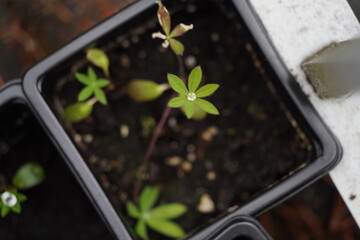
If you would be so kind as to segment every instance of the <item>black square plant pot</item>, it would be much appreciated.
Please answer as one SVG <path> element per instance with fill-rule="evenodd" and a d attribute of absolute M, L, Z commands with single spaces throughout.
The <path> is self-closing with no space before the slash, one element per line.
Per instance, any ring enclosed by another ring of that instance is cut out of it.
<path fill-rule="evenodd" d="M 295 149 L 290 155 L 285 153 L 281 156 L 285 162 L 298 162 L 285 172 L 277 173 L 277 179 L 273 179 L 263 188 L 250 191 L 235 197 L 228 204 L 232 204 L 231 208 L 225 204 L 227 210 L 200 217 L 197 221 L 198 226 L 190 226 L 188 237 L 193 240 L 206 239 L 230 219 L 239 215 L 256 215 L 263 212 L 294 194 L 324 175 L 341 160 L 341 147 L 314 109 L 306 96 L 284 66 L 271 43 L 265 30 L 249 2 L 244 0 L 222 1 L 210 1 L 206 7 L 203 1 L 188 0 L 184 2 L 168 1 L 170 11 L 175 13 L 182 12 L 188 17 L 183 20 L 193 19 L 196 31 L 197 22 L 202 32 L 210 35 L 213 42 L 219 41 L 219 35 L 210 32 L 223 29 L 241 31 L 239 35 L 235 34 L 228 38 L 226 43 L 218 48 L 204 40 L 194 41 L 200 49 L 216 50 L 218 55 L 224 51 L 235 59 L 226 69 L 217 64 L 228 61 L 226 57 L 204 68 L 213 77 L 229 72 L 235 76 L 231 82 L 225 82 L 220 88 L 226 89 L 227 93 L 223 92 L 223 107 L 229 102 L 234 101 L 247 93 L 257 94 L 260 99 L 256 104 L 249 104 L 246 110 L 236 105 L 232 110 L 234 124 L 242 126 L 241 116 L 251 115 L 249 122 L 258 121 L 275 136 L 285 137 L 283 141 L 275 139 L 265 139 L 266 134 L 253 139 L 254 131 L 262 131 L 260 126 L 253 131 L 244 130 L 244 134 L 257 143 L 259 153 L 264 147 L 268 152 L 264 157 L 271 157 L 271 143 L 277 143 L 276 148 L 281 150 Z M 113 56 L 120 65 L 109 69 L 117 77 L 128 77 L 121 72 L 127 71 L 125 66 L 132 66 L 132 58 L 122 58 L 124 53 L 131 54 L 132 48 L 130 41 L 143 43 L 135 48 L 137 52 L 143 45 L 155 50 L 159 42 L 152 40 L 156 45 L 148 44 L 149 40 L 140 34 L 161 30 L 156 25 L 156 6 L 153 0 L 142 0 L 132 5 L 98 25 L 48 57 L 27 71 L 23 80 L 23 88 L 33 110 L 74 172 L 96 206 L 118 239 L 132 239 L 129 226 L 131 219 L 124 217 L 124 206 L 118 206 L 118 198 L 129 198 L 131 187 L 122 190 L 119 186 L 103 190 L 104 183 L 101 177 L 92 175 L 96 170 L 88 160 L 89 156 L 78 148 L 75 135 L 66 128 L 66 121 L 61 118 L 54 100 L 60 82 L 64 80 L 76 85 L 67 86 L 67 92 L 80 87 L 69 75 L 74 73 L 74 65 L 84 62 L 84 50 L 96 41 L 98 48 L 111 49 L 115 44 L 120 50 Z M 163 62 L 157 60 L 159 55 L 152 52 L 150 56 L 140 50 L 139 56 L 146 59 L 135 63 L 135 72 L 151 75 L 152 67 L 141 67 L 147 64 L 165 65 L 175 60 L 169 57 Z M 256 169 L 250 164 L 244 171 L 250 174 L 261 172 L 276 164 L 270 160 L 263 162 L 258 155 L 256 149 L 251 153 L 253 161 L 260 161 L 262 165 Z M 136 109 L 153 109 L 153 106 L 142 107 L 123 100 L 123 110 L 117 113 L 119 120 L 124 116 L 136 116 Z M 88 123 L 98 127 L 106 125 L 107 110 L 98 106 L 95 120 Z M 237 189 L 238 175 L 245 183 L 248 176 L 241 178 L 242 172 L 235 172 L 226 179 L 226 174 L 216 181 L 225 182 Z M 227 161 L 226 150 L 233 145 L 227 142 L 222 145 L 211 147 L 218 152 L 211 153 L 219 160 L 214 164 L 221 164 L 222 151 L 224 152 L 223 161 Z M 219 21 L 228 21 L 216 18 L 216 11 L 226 15 L 225 19 L 230 18 L 235 24 L 227 27 L 215 24 Z M 235 154 L 245 151 L 252 143 L 246 140 L 232 147 Z M 238 136 L 239 126 L 235 126 L 223 134 L 225 138 Z M 229 193 L 227 186 L 217 197 L 237 195 L 234 189 Z M 245 54 L 251 62 L 244 62 L 239 55 L 237 60 L 231 52 Z M 264 114 L 257 112 L 253 115 L 253 109 L 259 109 L 258 104 L 265 104 Z M 238 69 L 242 69 L 247 75 L 237 81 L 236 76 Z M 123 197 L 109 198 L 105 195 L 113 190 Z M 226 119 L 216 122 L 215 117 L 210 117 L 210 125 L 226 123 Z M 235 85 L 247 78 L 251 80 L 246 86 Z M 244 51 L 237 51 L 238 47 L 236 40 L 244 36 L 244 40 L 238 43 Z M 297 148 L 292 145 L 300 140 L 305 147 Z M 201 22 L 203 15 L 210 21 L 215 18 L 211 24 Z M 144 150 L 128 147 L 135 155 Z M 172 116 L 186 126 L 186 122 L 176 115 Z M 290 137 L 291 142 L 286 136 L 298 133 L 300 137 Z M 256 78 L 263 78 L 267 81 L 254 83 Z M 61 105 L 64 100 L 62 95 L 56 103 Z M 196 55 L 199 49 L 193 48 L 191 54 Z M 175 192 L 172 199 L 182 199 Z M 137 34 L 135 38 L 127 39 L 132 33 Z M 168 136 L 162 144 L 172 141 Z M 114 95 L 109 101 L 110 106 L 116 97 Z M 229 7 L 230 11 L 222 9 L 223 5 Z M 204 167 L 215 169 L 204 162 Z M 236 170 L 236 161 L 230 160 Z M 166 106 L 165 101 L 156 104 Z M 105 126 L 98 131 L 107 131 Z M 302 162 L 301 158 L 312 158 Z M 210 54 L 209 59 L 218 57 Z M 222 69 L 219 73 L 214 71 L 218 68 Z M 160 71 L 154 69 L 158 77 Z M 175 71 L 171 68 L 162 71 Z M 273 131 L 274 126 L 280 130 Z M 125 139 L 121 144 L 127 145 Z M 213 7 L 218 3 L 221 7 Z M 179 193 L 182 186 L 178 185 Z M 191 179 L 188 183 L 191 189 Z M 248 157 L 243 153 L 242 158 Z M 268 180 L 258 179 L 259 182 Z M 162 155 L 158 151 L 156 156 Z M 242 202 L 238 199 L 247 199 Z M 195 207 L 190 210 L 195 211 Z"/>
<path fill-rule="evenodd" d="M 0 136 L 0 192 L 9 191 L 13 188 L 11 180 L 19 167 L 29 163 L 40 164 L 44 170 L 45 177 L 42 183 L 30 189 L 18 189 L 18 191 L 27 196 L 27 200 L 21 204 L 21 214 L 10 212 L 5 216 L 0 218 L 0 233 L 3 239 L 102 239 L 113 239 L 112 235 L 91 203 L 65 162 L 59 155 L 28 106 L 27 101 L 23 93 L 20 80 L 14 80 L 0 88 L 0 121 L 1 125 Z"/>
<path fill-rule="evenodd" d="M 235 240 L 270 240 L 272 239 L 268 234 L 256 220 L 250 217 L 246 216 L 239 216 L 228 220 L 223 226 L 219 227 L 219 230 L 210 239 L 217 240 L 230 240 L 228 239 Z"/>

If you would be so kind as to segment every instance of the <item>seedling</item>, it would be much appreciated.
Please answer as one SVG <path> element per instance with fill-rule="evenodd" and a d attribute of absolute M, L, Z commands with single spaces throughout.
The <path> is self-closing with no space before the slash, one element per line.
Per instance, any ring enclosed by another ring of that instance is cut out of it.
<path fill-rule="evenodd" d="M 132 202 L 128 202 L 127 207 L 127 211 L 130 217 L 137 219 L 137 222 L 135 228 L 136 233 L 141 239 L 145 240 L 149 239 L 147 227 L 165 236 L 172 238 L 178 239 L 184 238 L 186 234 L 182 227 L 177 224 L 171 220 L 178 218 L 185 214 L 187 210 L 186 206 L 180 203 L 172 203 L 164 204 L 154 207 L 159 197 L 159 189 L 155 187 L 146 187 L 141 193 L 139 200 L 139 206 L 137 206 Z"/>
<path fill-rule="evenodd" d="M 9 214 L 10 211 L 17 213 L 21 213 L 21 203 L 26 201 L 27 197 L 23 194 L 19 193 L 18 190 L 26 190 L 34 187 L 38 185 L 44 181 L 45 177 L 45 172 L 42 166 L 37 163 L 30 162 L 21 166 L 16 172 L 12 180 L 12 186 L 7 187 L 8 189 L 0 194 L 0 205 L 1 217 L 4 217 Z"/>
<path fill-rule="evenodd" d="M 168 79 L 169 83 L 173 90 L 177 92 L 179 96 L 174 98 L 169 101 L 168 106 L 170 107 L 177 108 L 181 107 L 185 104 L 185 113 L 188 119 L 192 118 L 196 105 L 203 110 L 208 113 L 216 115 L 219 115 L 219 112 L 215 106 L 211 103 L 201 98 L 210 96 L 212 94 L 218 89 L 219 85 L 217 84 L 208 84 L 198 89 L 202 78 L 202 71 L 200 67 L 195 67 L 191 72 L 188 81 L 188 87 L 186 87 L 184 83 L 180 78 L 173 74 L 168 74 Z"/>

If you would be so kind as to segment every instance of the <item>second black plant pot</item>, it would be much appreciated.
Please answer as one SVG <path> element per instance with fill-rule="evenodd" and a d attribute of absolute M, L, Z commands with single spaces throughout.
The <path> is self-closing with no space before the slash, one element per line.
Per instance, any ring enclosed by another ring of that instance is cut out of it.
<path fill-rule="evenodd" d="M 133 78 L 144 78 L 163 83 L 167 72 L 176 73 L 177 63 L 172 53 L 161 48 L 161 42 L 150 38 L 151 34 L 161 30 L 157 24 L 156 7 L 153 0 L 141 0 L 98 25 L 30 69 L 24 76 L 23 87 L 32 108 L 46 129 L 118 239 L 127 240 L 136 236 L 133 232 L 134 220 L 127 215 L 125 204 L 133 199 L 134 182 L 141 177 L 146 184 L 160 186 L 162 202 L 179 201 L 188 206 L 189 212 L 177 221 L 187 231 L 187 238 L 194 240 L 203 240 L 219 229 L 228 220 L 239 215 L 257 215 L 289 197 L 325 174 L 337 164 L 341 157 L 341 147 L 333 135 L 325 125 L 295 81 L 285 68 L 267 36 L 266 32 L 249 2 L 240 0 L 216 1 L 189 0 L 185 1 L 163 1 L 171 12 L 174 26 L 181 22 L 194 24 L 195 28 L 180 39 L 185 45 L 184 60 L 189 70 L 198 63 L 202 66 L 206 82 L 221 84 L 218 92 L 211 97 L 211 101 L 220 109 L 221 116 L 210 116 L 199 122 L 187 120 L 180 111 L 173 110 L 152 156 L 150 170 L 147 176 L 137 176 L 137 171 L 142 159 L 154 125 L 160 118 L 170 93 L 153 102 L 139 104 L 124 95 L 125 87 L 108 93 L 109 106 L 95 105 L 92 116 L 82 123 L 72 124 L 65 119 L 63 112 L 65 107 L 75 102 L 82 85 L 74 77 L 74 72 L 85 72 L 90 65 L 85 59 L 85 50 L 94 43 L 109 55 L 112 80 L 119 86 L 124 86 Z M 151 238 L 164 239 L 161 235 L 151 232 Z M 204 210 L 204 200 L 209 208 Z M 98 75 L 102 74 L 100 70 L 95 68 Z"/>

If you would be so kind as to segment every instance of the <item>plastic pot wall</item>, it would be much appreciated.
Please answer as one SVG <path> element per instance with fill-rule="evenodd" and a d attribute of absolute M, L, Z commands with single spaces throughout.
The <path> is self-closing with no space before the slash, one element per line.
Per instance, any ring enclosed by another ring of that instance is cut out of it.
<path fill-rule="evenodd" d="M 223 217 L 192 236 L 190 240 L 203 240 L 235 216 L 242 215 L 256 215 L 285 200 L 325 174 L 337 164 L 341 157 L 341 148 L 335 137 L 329 130 L 311 105 L 309 101 L 296 82 L 284 66 L 269 39 L 259 19 L 248 1 L 242 0 L 232 0 L 254 38 L 258 46 L 262 51 L 273 71 L 278 77 L 277 87 L 284 100 L 302 129 L 307 133 L 309 138 L 315 146 L 316 158 L 312 163 L 266 191 L 250 202 Z M 69 137 L 42 96 L 41 91 L 43 76 L 53 69 L 74 56 L 74 54 L 81 52 L 84 48 L 126 22 L 131 21 L 139 14 L 149 9 L 155 10 L 154 0 L 142 0 L 132 5 L 101 23 L 31 68 L 25 75 L 23 81 L 23 88 L 30 106 L 46 129 L 57 147 L 64 157 L 93 202 L 117 238 L 122 240 L 131 239 L 130 235 L 123 223 L 107 198 Z"/>

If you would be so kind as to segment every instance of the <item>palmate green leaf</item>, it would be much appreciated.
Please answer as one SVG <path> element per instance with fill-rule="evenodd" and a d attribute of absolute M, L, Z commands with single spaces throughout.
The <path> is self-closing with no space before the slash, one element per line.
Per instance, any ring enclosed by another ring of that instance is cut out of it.
<path fill-rule="evenodd" d="M 200 66 L 196 66 L 198 67 L 194 67 L 189 76 L 188 82 L 188 86 L 189 92 L 195 92 L 198 87 L 199 87 L 202 77 L 202 70 Z"/>
<path fill-rule="evenodd" d="M 154 206 L 158 199 L 159 195 L 159 189 L 156 187 L 152 187 L 148 186 L 142 191 L 140 196 L 139 203 L 141 212 L 144 212 L 148 210 Z"/>
<path fill-rule="evenodd" d="M 87 76 L 89 80 L 89 82 L 95 82 L 97 80 L 97 76 L 94 70 L 92 69 L 94 68 L 88 67 L 88 71 L 87 72 L 88 76 Z"/>
<path fill-rule="evenodd" d="M 186 234 L 182 227 L 175 223 L 171 221 L 155 219 L 151 219 L 151 218 L 147 220 L 147 222 L 148 226 L 155 231 L 156 231 L 168 237 L 177 239 L 179 238 L 183 238 L 187 235 Z"/>
<path fill-rule="evenodd" d="M 195 100 L 195 103 L 202 109 L 207 112 L 211 114 L 218 115 L 219 115 L 219 112 L 215 106 L 211 103 L 205 100 L 201 99 L 200 100 L 199 98 Z"/>
<path fill-rule="evenodd" d="M 107 100 L 105 95 L 103 91 L 104 90 L 102 90 L 99 88 L 95 88 L 94 91 L 95 96 L 99 102 L 105 105 L 107 104 Z"/>
<path fill-rule="evenodd" d="M 217 84 L 208 84 L 204 86 L 199 89 L 195 92 L 197 97 L 202 98 L 200 97 L 205 97 L 209 96 L 215 92 L 219 87 L 219 85 Z"/>
<path fill-rule="evenodd" d="M 177 37 L 182 35 L 188 31 L 192 29 L 193 29 L 193 24 L 187 25 L 180 23 L 182 24 L 177 25 L 172 31 L 170 34 L 170 38 L 172 38 Z"/>
<path fill-rule="evenodd" d="M 86 58 L 93 64 L 103 70 L 105 75 L 108 76 L 109 74 L 109 66 L 110 62 L 107 55 L 106 54 L 103 50 L 96 48 L 92 48 L 88 50 L 87 51 Z"/>
<path fill-rule="evenodd" d="M 168 102 L 168 106 L 173 108 L 177 108 L 183 106 L 187 101 L 186 97 L 184 96 L 179 96 L 181 97 L 176 97 L 172 99 Z"/>
<path fill-rule="evenodd" d="M 87 86 L 83 88 L 78 95 L 78 101 L 82 101 L 86 100 L 92 96 L 94 92 L 94 90 L 92 86 Z"/>
<path fill-rule="evenodd" d="M 82 83 L 86 85 L 90 83 L 90 82 L 87 76 L 84 74 L 76 72 L 75 75 L 76 79 Z"/>
<path fill-rule="evenodd" d="M 149 239 L 147 231 L 147 228 L 144 220 L 139 220 L 136 225 L 135 228 L 135 230 L 139 237 L 144 240 L 148 240 Z"/>
<path fill-rule="evenodd" d="M 187 101 L 186 105 L 185 106 L 185 113 L 188 119 L 191 119 L 194 113 L 195 103 L 192 101 Z"/>
<path fill-rule="evenodd" d="M 137 207 L 134 203 L 130 201 L 130 202 L 127 203 L 127 211 L 129 216 L 133 218 L 139 218 L 140 214 L 140 213 Z"/>
<path fill-rule="evenodd" d="M 169 89 L 169 85 L 167 84 L 159 84 L 153 81 L 144 79 L 133 79 L 128 83 L 127 88 L 127 92 L 129 96 L 129 97 L 138 102 L 146 102 L 154 100 L 161 96 L 165 90 Z"/>
<path fill-rule="evenodd" d="M 170 203 L 168 204 L 164 204 L 153 209 L 150 213 L 150 218 L 155 219 L 159 219 L 166 220 L 173 219 L 177 218 L 181 216 L 187 211 L 187 207 L 185 205 L 178 203 Z"/>
<path fill-rule="evenodd" d="M 93 103 L 86 101 L 88 102 L 80 102 L 70 105 L 69 106 L 65 108 L 64 113 L 66 119 L 74 123 L 79 122 L 83 120 L 88 117 L 92 113 L 93 109 Z"/>
<path fill-rule="evenodd" d="M 100 88 L 102 88 L 107 87 L 110 83 L 110 81 L 106 79 L 97 79 L 96 83 L 95 85 Z"/>
<path fill-rule="evenodd" d="M 169 40 L 168 38 L 170 46 L 173 51 L 176 55 L 178 55 L 182 56 L 184 51 L 184 45 L 179 41 L 175 39 L 171 38 Z"/>
<path fill-rule="evenodd" d="M 161 1 L 157 1 L 156 3 L 157 3 L 159 7 L 157 12 L 158 20 L 164 31 L 167 36 L 170 34 L 171 22 L 171 18 L 169 13 L 165 6 L 163 5 Z"/>
<path fill-rule="evenodd" d="M 186 95 L 188 94 L 188 91 L 184 83 L 180 78 L 173 74 L 169 74 L 167 75 L 168 81 L 173 90 L 179 93 L 179 94 Z"/>
<path fill-rule="evenodd" d="M 16 172 L 12 180 L 14 186 L 18 189 L 20 189 L 25 190 L 36 186 L 43 182 L 45 178 L 45 171 L 43 167 L 39 164 L 34 162 L 30 162 L 21 166 Z M 16 197 L 17 196 L 22 194 L 17 194 L 15 193 Z"/>

